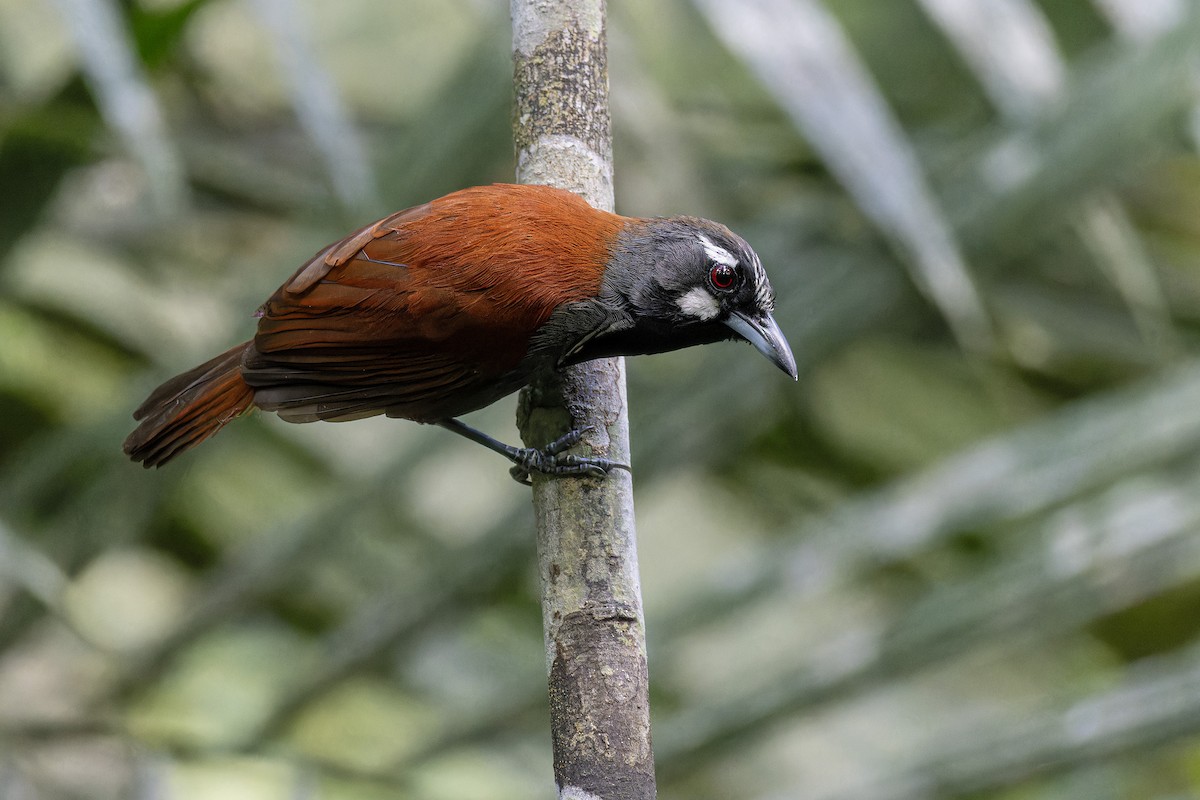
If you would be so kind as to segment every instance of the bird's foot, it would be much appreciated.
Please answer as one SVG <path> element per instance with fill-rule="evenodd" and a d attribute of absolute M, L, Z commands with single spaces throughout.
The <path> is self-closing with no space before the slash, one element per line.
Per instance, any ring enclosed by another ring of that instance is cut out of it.
<path fill-rule="evenodd" d="M 588 475 L 594 477 L 604 477 L 615 468 L 631 471 L 629 466 L 606 458 L 575 455 L 563 452 L 579 442 L 592 426 L 570 431 L 543 448 L 519 448 L 510 456 L 516 464 L 509 470 L 513 478 L 524 485 L 532 485 L 531 476 L 534 472 L 556 476 Z"/>

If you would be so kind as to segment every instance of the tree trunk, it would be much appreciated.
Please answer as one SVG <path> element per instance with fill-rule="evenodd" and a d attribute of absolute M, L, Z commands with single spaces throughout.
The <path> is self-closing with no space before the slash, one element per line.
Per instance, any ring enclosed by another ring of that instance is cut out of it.
<path fill-rule="evenodd" d="M 637 565 L 631 476 L 619 469 L 604 478 L 533 478 L 555 774 L 560 799 L 645 800 L 656 795 L 650 736 L 646 647 Z M 555 185 L 578 193 L 596 208 L 613 209 L 611 142 L 607 75 L 604 0 L 512 0 L 516 104 L 514 130 L 520 182 Z M 629 451 L 623 359 L 588 362 L 538 382 L 522 393 L 517 419 L 526 445 L 542 446 L 572 428 L 593 426 L 582 442 L 583 450 L 629 464 Z"/>

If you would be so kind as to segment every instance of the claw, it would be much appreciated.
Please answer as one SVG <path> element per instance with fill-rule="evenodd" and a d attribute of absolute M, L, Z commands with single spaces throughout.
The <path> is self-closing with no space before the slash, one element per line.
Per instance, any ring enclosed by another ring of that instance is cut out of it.
<path fill-rule="evenodd" d="M 589 425 L 584 427 L 571 430 L 540 450 L 542 454 L 550 456 L 558 455 L 581 441 L 585 434 L 593 430 L 594 426 Z"/>
<path fill-rule="evenodd" d="M 585 475 L 598 478 L 605 477 L 614 469 L 622 469 L 631 473 L 631 467 L 605 458 L 580 456 L 564 452 L 583 439 L 585 434 L 594 429 L 591 425 L 569 431 L 543 448 L 518 448 L 499 441 L 453 418 L 448 418 L 434 423 L 502 455 L 512 461 L 514 466 L 510 468 L 510 474 L 516 481 L 525 485 L 532 485 L 532 473 L 536 472 L 553 476 Z"/>
<path fill-rule="evenodd" d="M 597 478 L 604 478 L 614 469 L 622 469 L 631 473 L 630 467 L 605 458 L 582 456 L 564 452 L 582 440 L 585 434 L 592 430 L 594 426 L 588 426 L 572 430 L 540 449 L 534 448 L 519 449 L 512 457 L 516 465 L 510 469 L 510 474 L 516 481 L 525 485 L 532 485 L 531 477 L 533 472 L 556 476 L 584 475 Z"/>

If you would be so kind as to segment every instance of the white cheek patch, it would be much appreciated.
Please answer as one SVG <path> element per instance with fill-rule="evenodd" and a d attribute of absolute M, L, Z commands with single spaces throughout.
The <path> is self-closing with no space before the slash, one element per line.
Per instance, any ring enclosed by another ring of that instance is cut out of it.
<path fill-rule="evenodd" d="M 733 267 L 737 265 L 737 260 L 735 256 L 725 249 L 717 245 L 703 234 L 698 234 L 697 238 L 704 250 L 708 258 L 715 263 Z"/>
<path fill-rule="evenodd" d="M 721 312 L 718 300 L 703 287 L 695 287 L 678 298 L 676 302 L 683 313 L 701 320 L 709 320 L 715 318 Z"/>

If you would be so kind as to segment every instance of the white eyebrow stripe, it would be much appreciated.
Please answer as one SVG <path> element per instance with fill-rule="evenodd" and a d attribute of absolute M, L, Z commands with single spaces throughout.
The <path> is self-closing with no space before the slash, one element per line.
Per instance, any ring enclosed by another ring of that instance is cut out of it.
<path fill-rule="evenodd" d="M 703 234 L 698 234 L 697 239 L 701 244 L 706 254 L 713 262 L 732 267 L 737 265 L 737 258 L 727 250 L 713 243 L 708 237 Z"/>

